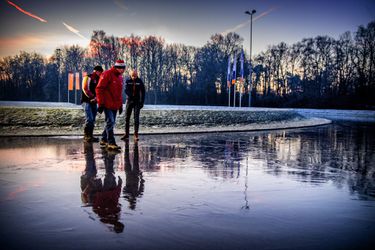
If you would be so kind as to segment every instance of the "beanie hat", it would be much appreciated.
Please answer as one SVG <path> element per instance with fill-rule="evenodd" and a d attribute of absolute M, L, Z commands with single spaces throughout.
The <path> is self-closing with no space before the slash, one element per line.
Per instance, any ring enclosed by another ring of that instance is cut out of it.
<path fill-rule="evenodd" d="M 121 69 L 125 69 L 126 66 L 123 60 L 116 60 L 114 67 L 117 68 Z"/>
<path fill-rule="evenodd" d="M 104 72 L 102 71 L 104 71 L 102 67 L 99 65 L 97 66 L 95 66 L 93 70 L 96 71 Z"/>

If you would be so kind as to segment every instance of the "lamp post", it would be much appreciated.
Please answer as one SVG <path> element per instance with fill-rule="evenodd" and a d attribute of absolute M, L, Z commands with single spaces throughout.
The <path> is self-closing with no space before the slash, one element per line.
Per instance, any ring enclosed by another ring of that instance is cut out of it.
<path fill-rule="evenodd" d="M 247 11 L 244 13 L 250 16 L 250 56 L 249 60 L 250 62 L 249 79 L 249 107 L 251 107 L 251 101 L 252 83 L 252 18 L 256 11 L 254 8 L 251 12 L 249 11 Z"/>

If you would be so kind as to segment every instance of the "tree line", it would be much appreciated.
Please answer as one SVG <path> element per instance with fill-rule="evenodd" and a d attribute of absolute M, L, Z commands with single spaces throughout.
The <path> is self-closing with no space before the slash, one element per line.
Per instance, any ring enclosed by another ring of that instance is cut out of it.
<path fill-rule="evenodd" d="M 68 101 L 68 74 L 72 72 L 91 72 L 95 65 L 101 65 L 108 70 L 117 58 L 124 59 L 129 68 L 136 68 L 145 82 L 147 94 L 146 104 L 228 105 L 228 91 L 227 76 L 228 58 L 235 56 L 239 66 L 239 55 L 243 47 L 243 38 L 234 33 L 212 35 L 209 41 L 202 47 L 187 46 L 183 44 L 167 44 L 163 38 L 154 36 L 139 37 L 133 34 L 126 37 L 118 37 L 107 35 L 103 30 L 93 31 L 89 45 L 86 49 L 76 45 L 56 48 L 52 56 L 46 59 L 41 54 L 35 53 L 21 52 L 17 55 L 0 58 L 0 100 L 55 101 Z M 375 92 L 375 20 L 364 26 L 360 26 L 355 33 L 346 32 L 337 39 L 327 36 L 320 36 L 304 39 L 289 46 L 283 42 L 272 46 L 252 58 L 252 67 L 251 82 L 249 76 L 250 68 L 249 58 L 245 55 L 244 71 L 245 79 L 242 106 L 248 106 L 249 94 L 251 94 L 251 106 L 337 108 L 375 108 L 375 100 L 372 96 Z M 229 85 L 233 96 L 234 86 Z M 239 98 L 237 93 L 236 106 L 238 106 Z M 253 83 L 249 89 L 249 82 Z"/>

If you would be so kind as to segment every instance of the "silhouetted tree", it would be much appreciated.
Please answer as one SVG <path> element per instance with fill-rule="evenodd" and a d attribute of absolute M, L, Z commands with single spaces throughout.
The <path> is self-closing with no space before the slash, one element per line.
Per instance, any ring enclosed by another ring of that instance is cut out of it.
<path fill-rule="evenodd" d="M 61 101 L 67 100 L 68 72 L 91 72 L 95 65 L 102 65 L 107 69 L 111 67 L 116 59 L 123 58 L 130 69 L 137 68 L 145 83 L 147 91 L 146 103 L 161 104 L 228 105 L 228 88 L 226 80 L 228 59 L 234 55 L 237 61 L 237 74 L 239 78 L 240 52 L 242 48 L 243 39 L 237 33 L 214 34 L 206 44 L 200 48 L 178 44 L 165 44 L 164 38 L 152 36 L 140 37 L 134 34 L 122 37 L 109 36 L 102 30 L 95 30 L 92 35 L 87 50 L 76 45 L 57 48 L 48 60 L 36 53 L 21 52 L 17 55 L 0 58 L 0 100 L 39 100 L 58 101 L 58 86 L 60 82 Z M 354 108 L 375 108 L 375 100 L 372 95 L 375 91 L 375 21 L 361 27 L 353 35 L 347 31 L 337 39 L 327 36 L 310 37 L 290 45 L 283 42 L 272 46 L 255 56 L 253 62 L 252 87 L 253 101 L 252 105 L 283 107 L 331 107 Z M 244 77 L 248 76 L 248 61 L 245 54 Z M 217 92 L 217 83 L 222 84 Z M 243 100 L 247 100 L 245 93 Z M 233 85 L 231 89 L 233 96 Z"/>

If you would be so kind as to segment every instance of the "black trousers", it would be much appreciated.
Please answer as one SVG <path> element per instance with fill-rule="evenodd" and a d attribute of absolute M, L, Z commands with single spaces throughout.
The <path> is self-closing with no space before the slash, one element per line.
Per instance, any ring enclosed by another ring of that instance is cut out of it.
<path fill-rule="evenodd" d="M 134 133 L 137 134 L 138 134 L 139 128 L 139 122 L 140 108 L 140 103 L 138 102 L 126 102 L 125 121 L 125 133 L 128 134 L 129 134 L 130 120 L 131 115 L 134 108 Z"/>

